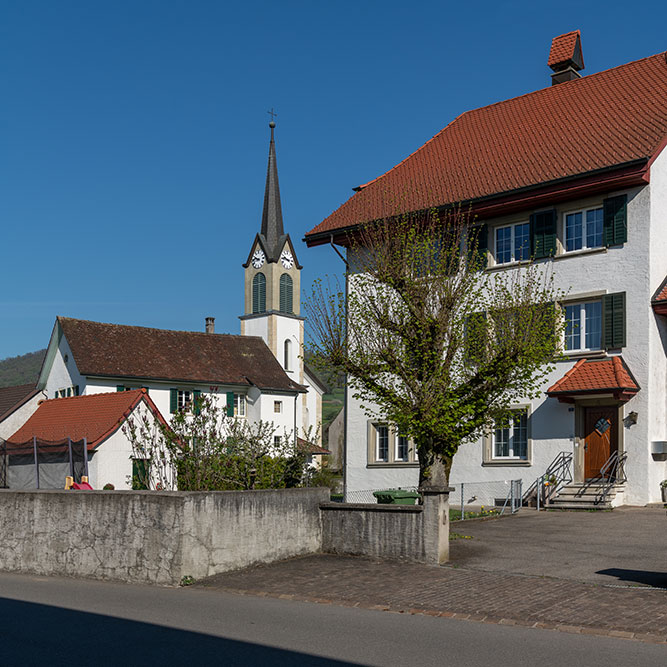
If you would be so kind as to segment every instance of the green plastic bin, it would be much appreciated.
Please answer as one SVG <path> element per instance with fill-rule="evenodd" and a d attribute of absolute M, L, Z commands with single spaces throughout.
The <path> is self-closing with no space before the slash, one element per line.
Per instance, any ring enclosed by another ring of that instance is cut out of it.
<path fill-rule="evenodd" d="M 419 492 L 399 489 L 389 489 L 385 490 L 374 491 L 373 494 L 379 504 L 415 505 L 417 500 L 420 496 Z"/>

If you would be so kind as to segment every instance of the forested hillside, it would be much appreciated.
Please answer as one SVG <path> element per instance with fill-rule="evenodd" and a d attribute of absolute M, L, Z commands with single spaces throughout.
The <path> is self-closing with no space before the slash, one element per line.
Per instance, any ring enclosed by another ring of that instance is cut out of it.
<path fill-rule="evenodd" d="M 0 360 L 0 387 L 5 387 L 32 383 L 37 381 L 46 350 L 46 349 Z"/>

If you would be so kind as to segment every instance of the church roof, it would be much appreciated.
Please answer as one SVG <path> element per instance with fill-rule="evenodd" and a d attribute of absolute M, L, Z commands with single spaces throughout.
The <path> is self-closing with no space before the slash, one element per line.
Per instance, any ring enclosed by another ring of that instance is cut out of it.
<path fill-rule="evenodd" d="M 664 147 L 667 134 L 667 54 L 663 53 L 464 113 L 455 119 L 419 149 L 383 175 L 360 187 L 358 192 L 306 235 L 308 245 L 328 242 L 332 232 L 352 228 L 360 223 L 390 217 L 402 212 L 417 211 L 464 202 L 486 202 L 550 184 L 556 184 L 595 173 L 599 176 L 615 169 L 637 169 L 641 177 L 653 157 Z M 568 42 L 560 45 L 564 53 L 573 45 Z"/>
<path fill-rule="evenodd" d="M 25 444 L 35 437 L 40 441 L 60 443 L 70 438 L 74 443 L 86 437 L 88 450 L 93 449 L 100 444 L 120 428 L 135 407 L 143 400 L 148 407 L 161 422 L 166 425 L 165 420 L 144 389 L 139 389 L 123 392 L 114 392 L 48 400 L 42 402 L 29 419 L 7 441 L 8 445 Z"/>
<path fill-rule="evenodd" d="M 276 261 L 282 248 L 281 239 L 284 243 L 284 234 L 282 212 L 278 177 L 274 133 L 275 122 L 271 121 L 270 125 L 271 133 L 263 209 L 260 235 L 263 237 L 269 256 L 269 260 Z"/>
<path fill-rule="evenodd" d="M 260 337 L 170 330 L 94 322 L 62 317 L 58 317 L 57 322 L 66 338 L 79 371 L 83 376 L 147 379 L 217 385 L 256 386 L 261 389 L 290 392 L 304 392 L 304 388 L 291 380 L 265 343 Z"/>

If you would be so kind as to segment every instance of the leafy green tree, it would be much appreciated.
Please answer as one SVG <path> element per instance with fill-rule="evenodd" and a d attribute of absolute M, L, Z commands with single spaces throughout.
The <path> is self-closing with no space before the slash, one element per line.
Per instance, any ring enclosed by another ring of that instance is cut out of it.
<path fill-rule="evenodd" d="M 244 420 L 227 417 L 216 401 L 205 395 L 198 398 L 192 409 L 175 412 L 168 426 L 158 423 L 146 409 L 138 417 L 129 419 L 123 430 L 132 444 L 134 460 L 132 486 L 136 489 L 174 489 L 192 491 L 215 490 L 240 490 L 293 487 L 300 485 L 305 469 L 305 453 L 296 450 L 292 434 L 285 433 L 276 441 L 276 428 L 272 423 L 262 422 L 251 424 Z"/>
<path fill-rule="evenodd" d="M 555 305 L 561 295 L 556 292 L 548 264 L 527 262 L 512 271 L 486 271 L 486 250 L 478 241 L 480 226 L 475 226 L 458 210 L 442 218 L 434 211 L 421 215 L 405 215 L 359 227 L 347 237 L 348 265 L 345 290 L 338 282 L 317 282 L 305 305 L 311 336 L 309 347 L 315 363 L 346 373 L 350 388 L 367 414 L 394 423 L 400 433 L 414 440 L 420 464 L 420 487 L 441 488 L 447 485 L 453 458 L 460 446 L 477 439 L 497 420 L 508 420 L 511 406 L 520 399 L 537 396 L 553 364 L 562 320 Z"/>

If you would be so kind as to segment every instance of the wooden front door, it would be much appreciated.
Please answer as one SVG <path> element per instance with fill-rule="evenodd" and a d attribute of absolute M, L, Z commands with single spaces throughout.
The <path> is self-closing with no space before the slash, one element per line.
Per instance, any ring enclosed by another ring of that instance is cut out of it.
<path fill-rule="evenodd" d="M 585 479 L 591 479 L 600 476 L 600 471 L 613 451 L 617 449 L 618 417 L 618 408 L 614 406 L 586 407 L 585 424 L 585 441 L 584 472 Z"/>

